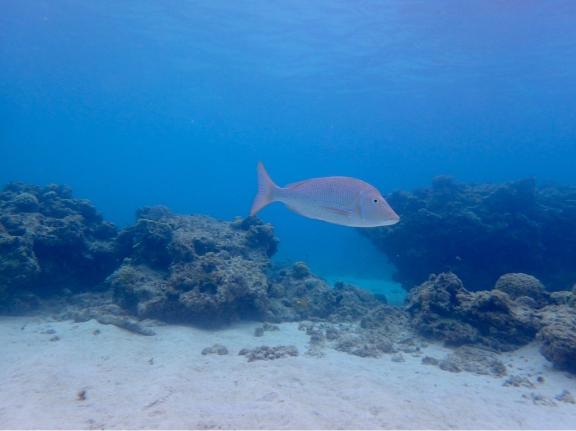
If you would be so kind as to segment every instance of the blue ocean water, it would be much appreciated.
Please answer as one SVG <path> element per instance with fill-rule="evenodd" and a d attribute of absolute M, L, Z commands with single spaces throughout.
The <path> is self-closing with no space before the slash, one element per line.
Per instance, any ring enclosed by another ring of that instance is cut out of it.
<path fill-rule="evenodd" d="M 132 223 L 134 211 L 143 205 L 164 204 L 176 212 L 208 214 L 222 219 L 247 214 L 256 188 L 256 162 L 262 159 L 276 183 L 283 184 L 315 176 L 344 175 L 359 177 L 377 186 L 383 193 L 427 185 L 435 175 L 451 175 L 462 181 L 498 182 L 531 176 L 542 182 L 576 184 L 576 1 L 562 1 L 345 1 L 339 0 L 151 1 L 2 0 L 0 10 L 0 182 L 63 183 L 70 185 L 77 196 L 91 199 L 107 218 L 122 226 Z M 369 242 L 351 229 L 302 218 L 278 204 L 264 210 L 259 216 L 274 224 L 281 243 L 277 260 L 306 260 L 317 273 L 358 279 L 387 278 L 390 268 Z"/>

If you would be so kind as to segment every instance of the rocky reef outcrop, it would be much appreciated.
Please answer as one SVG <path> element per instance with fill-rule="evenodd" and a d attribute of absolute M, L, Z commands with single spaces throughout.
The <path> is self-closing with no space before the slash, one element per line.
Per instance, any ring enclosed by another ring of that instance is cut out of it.
<path fill-rule="evenodd" d="M 311 272 L 303 261 L 285 266 L 272 265 L 271 259 L 278 245 L 272 226 L 252 217 L 223 222 L 206 216 L 174 214 L 164 207 L 151 207 L 138 210 L 136 223 L 119 232 L 99 214 L 88 201 L 74 198 L 67 187 L 55 185 L 41 187 L 12 183 L 0 193 L 0 311 L 25 311 L 46 298 L 50 300 L 54 318 L 84 321 L 92 319 L 144 335 L 154 335 L 153 327 L 164 322 L 186 322 L 210 326 L 246 319 L 268 322 L 255 329 L 255 337 L 278 328 L 270 323 L 297 321 L 311 339 L 306 354 L 321 356 L 325 347 L 364 357 L 376 357 L 392 353 L 392 361 L 403 361 L 403 354 L 418 356 L 425 342 L 420 336 L 444 341 L 448 345 L 462 347 L 444 361 L 428 358 L 422 359 L 453 371 L 468 370 L 496 375 L 505 373 L 492 353 L 511 350 L 537 339 L 541 342 L 541 353 L 559 368 L 576 371 L 576 289 L 550 292 L 538 278 L 521 272 L 499 274 L 492 290 L 472 290 L 453 272 L 435 274 L 410 291 L 406 309 L 388 306 L 384 299 L 350 285 L 338 283 L 333 287 Z M 556 195 L 536 193 L 529 184 L 519 183 L 504 192 L 497 188 L 470 188 L 442 180 L 434 186 L 438 189 L 425 199 L 431 206 L 444 193 L 455 194 L 455 211 L 471 204 L 470 192 L 476 197 L 476 208 L 484 227 L 487 205 L 508 205 L 505 198 L 515 197 L 522 203 L 507 209 L 512 220 L 533 225 L 524 212 L 530 196 L 537 195 L 532 215 L 545 211 L 560 225 L 570 211 L 568 205 L 555 212 Z M 452 242 L 436 242 L 444 234 L 432 223 L 437 236 L 431 243 L 426 236 L 419 236 L 424 245 L 444 244 L 441 254 L 451 247 Z M 264 348 L 252 353 L 256 359 L 270 359 L 286 348 Z M 552 246 L 542 227 L 538 224 L 539 253 Z M 434 267 L 422 249 L 403 263 L 412 261 L 415 271 L 422 271 L 415 262 L 421 258 Z M 497 257 L 485 250 L 487 262 L 499 267 L 483 283 L 503 269 Z M 572 251 L 559 247 L 553 250 L 561 261 Z M 552 280 L 569 280 L 572 272 L 565 270 Z M 541 264 L 547 260 L 537 253 L 533 258 Z M 520 244 L 512 242 L 510 253 Z M 463 271 L 470 276 L 475 272 Z"/>
<path fill-rule="evenodd" d="M 499 279 L 493 290 L 472 292 L 466 289 L 460 279 L 454 273 L 442 273 L 437 275 L 431 275 L 428 280 L 410 292 L 407 310 L 410 315 L 411 323 L 417 332 L 426 337 L 441 340 L 450 346 L 477 345 L 497 351 L 513 350 L 536 339 L 540 340 L 542 354 L 559 368 L 576 372 L 576 292 L 558 292 L 548 296 L 538 280 L 525 274 L 508 274 Z"/>
<path fill-rule="evenodd" d="M 262 318 L 271 322 L 296 321 L 313 318 L 342 322 L 359 320 L 372 310 L 380 306 L 385 299 L 376 297 L 369 292 L 344 283 L 337 283 L 333 288 L 321 278 L 313 274 L 303 262 L 297 262 L 291 266 L 274 268 L 269 272 L 269 281 L 268 300 L 262 310 Z"/>
<path fill-rule="evenodd" d="M 11 311 L 22 311 L 34 305 L 37 297 L 49 296 L 66 288 L 72 292 L 90 289 L 101 282 L 113 269 L 116 263 L 115 245 L 116 229 L 111 223 L 105 221 L 89 201 L 74 198 L 69 188 L 59 185 L 41 187 L 11 182 L 0 193 L 0 308 Z"/>
<path fill-rule="evenodd" d="M 532 340 L 539 327 L 533 309 L 524 303 L 515 301 L 505 292 L 498 290 L 471 292 L 464 288 L 462 281 L 454 273 L 443 273 L 438 275 L 433 275 L 425 282 L 410 292 L 407 308 L 412 317 L 412 322 L 417 330 L 424 336 L 443 340 L 447 344 L 457 346 L 465 344 L 480 344 L 499 351 L 511 350 Z"/>
<path fill-rule="evenodd" d="M 539 312 L 542 328 L 538 334 L 538 338 L 541 343 L 541 353 L 550 361 L 560 368 L 576 373 L 576 308 L 568 305 L 552 305 L 543 309 Z M 574 301 L 576 304 L 576 293 L 573 293 Z"/>
<path fill-rule="evenodd" d="M 138 212 L 136 224 L 121 232 L 118 238 L 118 253 L 124 257 L 123 264 L 106 280 L 114 292 L 117 303 L 141 318 L 152 318 L 170 322 L 193 322 L 201 324 L 218 324 L 237 319 L 255 319 L 273 322 L 298 320 L 307 318 L 356 317 L 380 303 L 373 295 L 351 286 L 340 285 L 333 289 L 325 281 L 311 273 L 304 263 L 300 262 L 286 268 L 273 268 L 270 261 L 278 242 L 271 227 L 255 218 L 239 219 L 232 222 L 219 221 L 209 217 L 173 215 L 165 207 L 144 208 Z"/>
<path fill-rule="evenodd" d="M 74 198 L 69 188 L 59 185 L 39 186 L 11 183 L 0 194 L 0 311 L 21 312 L 38 305 L 42 299 L 57 295 L 61 299 L 75 294 L 110 289 L 116 305 L 105 303 L 90 307 L 90 316 L 102 316 L 108 322 L 114 314 L 126 322 L 126 311 L 138 319 L 155 319 L 169 322 L 224 323 L 240 318 L 275 322 L 312 319 L 354 320 L 383 302 L 370 294 L 352 286 L 340 284 L 333 288 L 301 262 L 285 267 L 272 266 L 270 258 L 276 251 L 278 243 L 271 226 L 253 217 L 226 222 L 203 216 L 178 216 L 163 207 L 145 208 L 137 212 L 136 223 L 120 232 L 103 218 L 88 201 Z M 76 317 L 83 307 L 76 307 L 74 312 Z"/>
<path fill-rule="evenodd" d="M 269 263 L 269 256 L 275 252 L 277 242 L 271 226 L 254 219 L 223 222 L 204 216 L 177 216 L 162 207 L 143 208 L 137 213 L 137 223 L 121 232 L 118 239 L 118 253 L 124 257 L 123 264 L 106 280 L 113 290 L 117 303 L 142 318 L 152 318 L 168 321 L 186 321 L 200 323 L 227 321 L 240 317 L 256 317 L 267 299 L 268 284 L 266 274 Z"/>
<path fill-rule="evenodd" d="M 392 193 L 387 199 L 391 205 L 401 216 L 401 223 L 383 228 L 362 230 L 397 268 L 396 278 L 406 289 L 410 289 L 426 280 L 429 274 L 450 271 L 458 275 L 470 291 L 489 289 L 502 274 L 516 272 L 532 274 L 542 281 L 550 290 L 567 290 L 576 282 L 576 200 L 576 187 L 537 187 L 535 181 L 529 179 L 505 184 L 492 184 L 470 185 L 458 183 L 448 177 L 437 177 L 431 187 L 409 192 L 401 191 Z"/>
<path fill-rule="evenodd" d="M 523 303 L 528 304 L 534 307 L 541 307 L 549 303 L 550 297 L 544 285 L 535 277 L 531 275 L 522 273 L 508 273 L 499 277 L 494 286 L 494 289 L 504 292 L 513 300 L 521 299 Z"/>

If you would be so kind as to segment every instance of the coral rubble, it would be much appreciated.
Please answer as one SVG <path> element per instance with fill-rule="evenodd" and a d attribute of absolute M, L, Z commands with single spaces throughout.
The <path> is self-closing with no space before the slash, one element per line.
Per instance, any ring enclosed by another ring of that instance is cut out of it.
<path fill-rule="evenodd" d="M 278 346 L 271 347 L 267 346 L 262 346 L 255 348 L 251 349 L 245 348 L 240 351 L 238 355 L 246 356 L 249 362 L 260 360 L 273 360 L 293 356 L 298 356 L 299 354 L 298 349 L 294 346 L 291 345 L 287 346 L 282 345 Z"/>
<path fill-rule="evenodd" d="M 313 356 L 322 356 L 322 351 L 327 347 L 343 352 L 362 357 L 379 357 L 385 354 L 402 352 L 407 353 L 414 353 L 419 352 L 421 343 L 417 340 L 408 324 L 408 316 L 404 311 L 396 307 L 381 304 L 368 312 L 362 319 L 341 322 L 329 319 L 322 321 L 305 321 L 300 323 L 299 329 L 306 332 L 310 339 L 307 354 Z"/>
<path fill-rule="evenodd" d="M 501 377 L 507 374 L 506 366 L 500 360 L 495 352 L 471 346 L 461 346 L 448 355 L 437 364 L 440 368 L 447 371 L 456 372 L 465 371 L 481 375 L 490 375 L 496 377 Z"/>
<path fill-rule="evenodd" d="M 157 326 L 160 322 L 150 321 L 144 321 L 135 317 L 121 307 L 114 303 L 110 292 L 85 292 L 50 301 L 46 304 L 52 312 L 51 317 L 57 320 L 72 320 L 76 322 L 85 322 L 93 319 L 104 325 L 112 325 L 136 334 L 148 336 L 155 336 L 155 331 L 148 326 Z"/>

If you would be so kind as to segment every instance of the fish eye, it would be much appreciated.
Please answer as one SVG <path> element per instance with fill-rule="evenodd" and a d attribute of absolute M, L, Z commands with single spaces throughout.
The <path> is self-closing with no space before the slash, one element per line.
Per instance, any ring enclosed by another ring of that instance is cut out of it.
<path fill-rule="evenodd" d="M 379 202 L 379 200 L 375 198 L 374 200 L 373 198 L 373 203 L 375 203 L 375 204 Z"/>

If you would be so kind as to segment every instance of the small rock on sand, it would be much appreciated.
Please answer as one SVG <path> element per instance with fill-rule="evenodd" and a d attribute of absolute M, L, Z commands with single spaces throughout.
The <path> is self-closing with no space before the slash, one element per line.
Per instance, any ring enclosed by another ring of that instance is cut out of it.
<path fill-rule="evenodd" d="M 562 402 L 572 404 L 576 404 L 576 401 L 574 397 L 568 390 L 564 389 L 561 393 L 555 396 L 555 399 Z"/>
<path fill-rule="evenodd" d="M 428 356 L 426 356 L 421 360 L 422 364 L 429 365 L 438 365 L 439 361 L 436 358 Z"/>
<path fill-rule="evenodd" d="M 251 349 L 245 348 L 240 351 L 239 354 L 247 357 L 249 362 L 260 360 L 273 360 L 289 356 L 298 356 L 299 353 L 296 347 L 291 345 L 287 346 L 280 345 L 280 346 L 271 347 L 269 346 L 262 346 L 255 348 Z"/>
<path fill-rule="evenodd" d="M 528 378 L 516 375 L 511 375 L 503 384 L 503 386 L 524 387 L 530 388 L 534 388 L 535 386 Z"/>
<path fill-rule="evenodd" d="M 213 346 L 204 348 L 201 353 L 203 355 L 225 355 L 229 354 L 229 352 L 227 348 L 223 345 L 219 344 L 214 344 Z"/>

